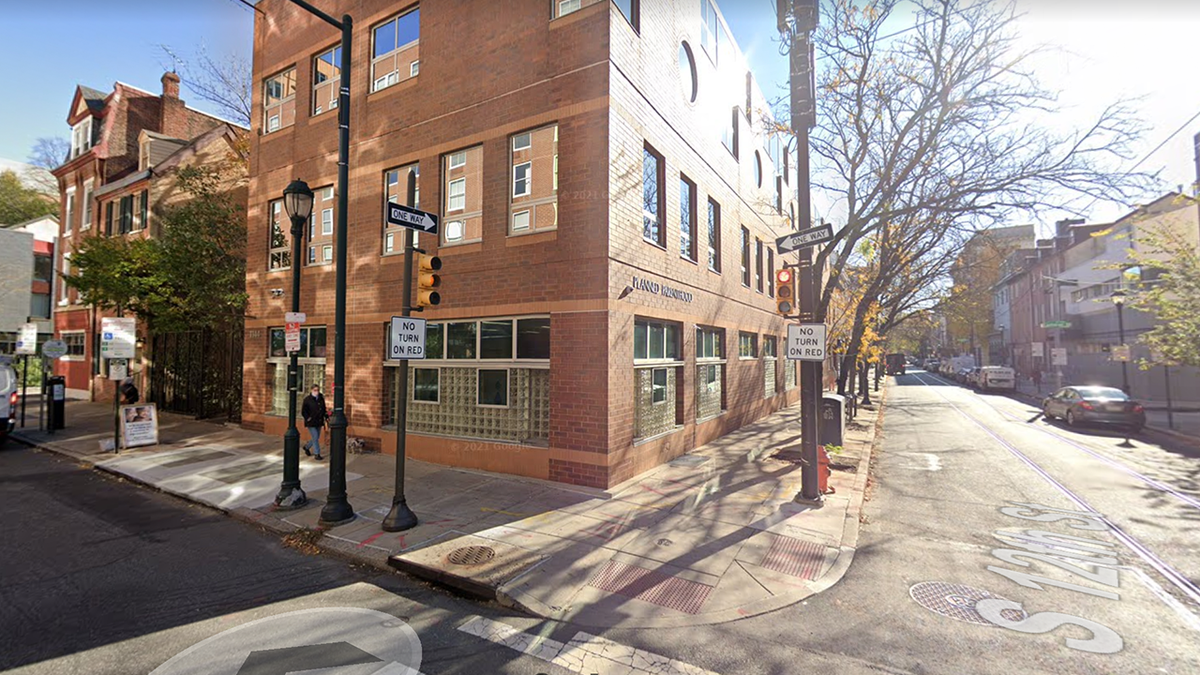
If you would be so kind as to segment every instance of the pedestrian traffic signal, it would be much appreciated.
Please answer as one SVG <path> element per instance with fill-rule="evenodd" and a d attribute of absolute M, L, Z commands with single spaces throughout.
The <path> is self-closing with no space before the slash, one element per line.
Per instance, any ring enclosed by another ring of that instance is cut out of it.
<path fill-rule="evenodd" d="M 435 306 L 440 304 L 440 293 L 436 290 L 440 285 L 440 276 L 436 272 L 441 269 L 442 264 L 439 257 L 423 253 L 419 254 L 418 273 L 417 307 Z"/>
<path fill-rule="evenodd" d="M 785 267 L 776 272 L 776 295 L 777 309 L 778 313 L 784 316 L 789 316 L 794 313 L 796 306 L 796 296 L 793 270 Z"/>

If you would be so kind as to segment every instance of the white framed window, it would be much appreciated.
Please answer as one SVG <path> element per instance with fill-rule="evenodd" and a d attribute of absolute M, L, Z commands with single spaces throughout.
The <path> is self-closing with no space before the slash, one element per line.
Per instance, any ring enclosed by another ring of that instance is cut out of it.
<path fill-rule="evenodd" d="M 322 235 L 328 236 L 333 234 L 333 209 L 331 208 L 321 210 Z"/>
<path fill-rule="evenodd" d="M 76 200 L 76 192 L 74 187 L 69 187 L 66 192 L 65 221 L 63 228 L 64 232 L 69 232 L 73 229 Z"/>
<path fill-rule="evenodd" d="M 66 283 L 60 280 L 58 285 L 59 287 L 59 305 L 64 305 L 68 304 L 69 292 L 69 288 Z M 66 252 L 62 254 L 61 265 L 61 273 L 65 276 L 69 276 L 71 272 L 70 260 L 71 256 L 71 252 Z"/>
<path fill-rule="evenodd" d="M 293 67 L 264 80 L 264 127 L 267 134 L 293 124 L 295 116 L 295 88 L 296 69 Z"/>
<path fill-rule="evenodd" d="M 556 192 L 558 188 L 558 154 L 556 153 L 553 157 L 553 188 Z"/>
<path fill-rule="evenodd" d="M 507 408 L 509 396 L 509 369 L 479 368 L 477 372 L 477 406 L 484 407 Z"/>
<path fill-rule="evenodd" d="M 94 136 L 93 131 L 92 117 L 88 116 L 72 127 L 72 143 L 70 159 L 74 159 L 90 149 L 93 145 Z"/>
<path fill-rule="evenodd" d="M 531 162 L 524 162 L 513 167 L 513 197 L 528 196 L 531 192 Z"/>
<path fill-rule="evenodd" d="M 332 261 L 332 257 L 333 249 L 332 245 L 324 245 L 322 248 L 322 255 L 323 261 L 327 263 Z"/>
<path fill-rule="evenodd" d="M 449 181 L 447 200 L 447 211 L 462 211 L 465 207 L 465 198 L 466 178 L 461 178 Z"/>
<path fill-rule="evenodd" d="M 514 231 L 528 230 L 530 226 L 530 210 L 524 210 L 513 214 L 512 229 Z"/>
<path fill-rule="evenodd" d="M 463 238 L 464 228 L 464 221 L 451 221 L 446 224 L 445 235 L 447 241 L 459 241 Z"/>
<path fill-rule="evenodd" d="M 410 65 L 410 77 L 416 77 L 419 73 L 419 60 L 417 61 L 413 61 Z"/>
<path fill-rule="evenodd" d="M 84 331 L 60 331 L 60 338 L 66 345 L 67 349 L 67 353 L 62 360 L 77 361 L 83 361 L 85 354 L 86 336 Z"/>
<path fill-rule="evenodd" d="M 658 405 L 666 402 L 667 396 L 668 372 L 666 368 L 656 368 L 652 370 L 652 403 Z"/>
<path fill-rule="evenodd" d="M 448 167 L 451 170 L 464 167 L 466 163 L 466 151 L 460 151 L 450 154 L 449 158 Z"/>
<path fill-rule="evenodd" d="M 284 228 L 283 217 L 282 200 L 276 200 L 269 203 L 268 208 L 269 230 L 270 234 L 269 245 L 269 271 L 290 269 L 291 265 L 291 243 L 290 228 Z"/>
<path fill-rule="evenodd" d="M 531 134 L 527 132 L 526 133 L 518 134 L 513 137 L 513 152 L 531 149 Z"/>
<path fill-rule="evenodd" d="M 581 0 L 559 0 L 557 4 L 557 16 L 561 17 L 579 10 L 581 7 Z"/>
<path fill-rule="evenodd" d="M 86 230 L 90 228 L 93 215 L 92 213 L 93 191 L 94 180 L 88 179 L 84 184 L 81 221 L 80 224 L 80 230 Z"/>
<path fill-rule="evenodd" d="M 401 73 L 407 71 L 412 78 L 420 68 L 416 66 L 418 53 L 420 9 L 416 7 L 375 27 L 372 32 L 373 39 L 371 68 L 372 92 L 399 83 Z"/>

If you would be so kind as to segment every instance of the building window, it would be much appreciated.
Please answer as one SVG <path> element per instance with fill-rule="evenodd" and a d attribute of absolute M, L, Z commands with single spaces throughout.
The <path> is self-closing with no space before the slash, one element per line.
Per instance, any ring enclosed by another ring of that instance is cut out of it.
<path fill-rule="evenodd" d="M 85 356 L 85 348 L 86 340 L 84 332 L 64 332 L 61 333 L 61 339 L 65 344 L 67 348 L 66 356 L 71 357 L 81 357 Z"/>
<path fill-rule="evenodd" d="M 635 31 L 640 31 L 639 18 L 639 0 L 612 0 L 619 10 Z"/>
<path fill-rule="evenodd" d="M 681 43 L 678 58 L 678 64 L 682 88 L 686 99 L 690 103 L 695 103 L 698 91 L 698 83 L 696 66 L 690 45 L 685 41 Z"/>
<path fill-rule="evenodd" d="M 509 373 L 507 369 L 479 369 L 477 379 L 478 384 L 477 393 L 477 405 L 482 406 L 508 407 L 508 395 Z"/>
<path fill-rule="evenodd" d="M 663 227 L 663 215 L 664 207 L 661 186 L 663 182 L 663 164 L 661 156 L 648 146 L 644 146 L 643 175 L 643 236 L 645 240 L 665 248 L 665 231 Z"/>
<path fill-rule="evenodd" d="M 442 161 L 445 191 L 444 216 L 453 212 L 454 220 L 446 222 L 444 233 L 444 242 L 462 243 L 480 241 L 482 237 L 482 145 L 444 155 Z"/>
<path fill-rule="evenodd" d="M 387 202 L 407 205 L 407 183 L 410 170 L 416 175 L 416 187 L 412 206 L 420 209 L 420 191 L 419 164 L 414 163 L 385 172 L 385 198 Z M 413 231 L 401 226 L 389 224 L 385 217 L 384 222 L 384 253 L 390 253 L 402 251 L 404 247 L 404 234 Z"/>
<path fill-rule="evenodd" d="M 68 303 L 69 295 L 69 287 L 65 282 L 60 280 L 58 285 L 59 293 L 59 305 L 65 305 Z M 71 272 L 70 258 L 71 252 L 63 252 L 61 260 L 61 272 L 62 276 L 70 276 Z"/>
<path fill-rule="evenodd" d="M 739 358 L 745 359 L 750 358 L 757 358 L 758 353 L 757 346 L 757 335 L 752 333 L 739 332 Z"/>
<path fill-rule="evenodd" d="M 298 365 L 296 386 L 299 392 L 304 392 L 314 384 L 324 387 L 325 381 L 325 361 L 327 354 L 327 329 L 323 326 L 300 327 L 300 349 L 296 353 Z M 272 405 L 271 414 L 280 415 L 287 414 L 288 391 L 287 386 L 287 374 L 291 353 L 286 351 L 285 329 L 281 327 L 269 327 L 268 364 L 271 371 L 272 393 Z"/>
<path fill-rule="evenodd" d="M 750 266 L 750 238 L 748 229 L 744 225 L 741 229 L 741 264 L 742 282 L 744 286 L 748 288 L 751 286 Z"/>
<path fill-rule="evenodd" d="M 50 255 L 42 255 L 34 254 L 33 274 L 32 281 L 51 282 L 53 279 L 53 263 Z"/>
<path fill-rule="evenodd" d="M 84 182 L 84 187 L 82 207 L 82 213 L 80 225 L 80 230 L 86 230 L 91 227 L 93 215 L 92 209 L 93 197 L 93 189 L 94 181 L 90 179 Z"/>
<path fill-rule="evenodd" d="M 439 403 L 440 370 L 436 368 L 419 368 L 413 368 L 413 395 L 412 400 L 416 402 Z"/>
<path fill-rule="evenodd" d="M 768 244 L 767 251 L 767 273 L 768 295 L 770 297 L 775 297 L 775 279 L 774 256 L 773 252 Z"/>
<path fill-rule="evenodd" d="M 300 348 L 296 355 L 300 358 L 324 358 L 328 355 L 326 342 L 327 330 L 325 326 L 300 327 Z M 269 329 L 269 357 L 290 357 L 290 353 L 286 351 L 286 340 L 285 327 L 274 327 Z"/>
<path fill-rule="evenodd" d="M 763 173 L 761 154 L 759 150 L 755 150 L 754 155 L 753 169 L 755 185 L 758 189 L 762 187 Z"/>
<path fill-rule="evenodd" d="M 694 262 L 698 261 L 697 254 L 697 244 L 695 232 L 696 218 L 696 197 L 695 184 L 688 180 L 686 176 L 681 175 L 680 180 L 680 252 L 681 256 Z"/>
<path fill-rule="evenodd" d="M 283 221 L 284 217 L 282 200 L 276 200 L 268 203 L 268 214 L 270 238 L 269 243 L 269 270 L 280 270 L 291 269 L 291 242 L 290 227 L 285 228 Z"/>
<path fill-rule="evenodd" d="M 149 189 L 140 192 L 140 200 L 137 223 L 136 229 L 144 229 L 148 227 L 148 218 L 149 214 L 148 201 Z"/>
<path fill-rule="evenodd" d="M 72 141 L 71 154 L 68 159 L 73 159 L 79 156 L 93 147 L 95 139 L 93 132 L 92 116 L 88 116 L 72 127 Z"/>
<path fill-rule="evenodd" d="M 340 44 L 318 55 L 313 61 L 313 115 L 317 115 L 323 112 L 336 109 L 338 105 L 339 95 L 340 71 L 342 61 Z"/>
<path fill-rule="evenodd" d="M 710 197 L 707 203 L 707 226 L 708 260 L 709 269 L 719 274 L 721 270 L 720 215 L 720 205 Z"/>
<path fill-rule="evenodd" d="M 557 161 L 558 129 L 557 124 L 513 135 L 510 145 L 510 159 L 512 188 L 510 202 L 510 232 L 543 231 L 557 227 Z"/>
<path fill-rule="evenodd" d="M 775 395 L 777 387 L 776 372 L 777 342 L 777 337 L 772 335 L 767 335 L 763 337 L 763 351 L 762 356 L 764 360 L 763 376 L 764 396 L 768 398 Z"/>
<path fill-rule="evenodd" d="M 719 20 L 711 0 L 701 0 L 701 43 L 704 50 L 714 65 L 718 64 L 718 47 L 717 36 L 720 29 Z"/>
<path fill-rule="evenodd" d="M 324 265 L 332 262 L 334 224 L 335 220 L 335 190 L 331 185 L 314 190 L 314 199 L 307 232 L 308 244 L 306 264 L 311 265 Z"/>
<path fill-rule="evenodd" d="M 636 319 L 634 327 L 635 399 L 635 438 L 648 438 L 676 429 L 681 423 L 682 399 L 676 395 L 676 385 L 680 382 L 681 354 L 680 325 L 647 319 Z"/>
<path fill-rule="evenodd" d="M 634 346 L 634 360 L 680 360 L 679 325 L 655 321 L 638 319 L 635 323 Z"/>
<path fill-rule="evenodd" d="M 696 420 L 705 420 L 716 416 L 725 410 L 724 395 L 722 383 L 724 379 L 724 331 L 720 329 L 697 326 L 696 331 L 695 353 L 696 357 Z"/>
<path fill-rule="evenodd" d="M 75 187 L 69 187 L 66 192 L 65 221 L 63 228 L 64 232 L 70 233 L 74 225 L 74 216 L 76 204 Z"/>
<path fill-rule="evenodd" d="M 531 162 L 524 162 L 513 167 L 513 183 L 512 196 L 515 198 L 530 195 L 530 178 Z"/>
<path fill-rule="evenodd" d="M 652 403 L 657 404 L 666 402 L 667 389 L 668 383 L 668 370 L 665 368 L 657 368 L 652 370 Z"/>
<path fill-rule="evenodd" d="M 722 129 L 722 142 L 728 151 L 733 155 L 736 160 L 739 156 L 739 108 L 733 107 L 730 115 L 727 119 L 729 123 Z"/>
<path fill-rule="evenodd" d="M 263 133 L 270 133 L 292 125 L 295 119 L 295 81 L 296 71 L 294 67 L 267 79 L 264 83 L 264 116 Z"/>
<path fill-rule="evenodd" d="M 419 61 L 419 8 L 415 8 L 376 27 L 373 31 L 373 56 L 371 64 L 372 91 L 377 91 L 395 84 L 405 78 L 401 74 L 407 71 L 411 76 L 416 72 L 412 65 Z"/>
<path fill-rule="evenodd" d="M 119 208 L 118 217 L 118 233 L 123 235 L 131 232 L 135 230 L 134 215 L 134 195 L 127 195 L 120 197 L 118 204 Z"/>
<path fill-rule="evenodd" d="M 756 290 L 761 293 L 764 289 L 763 280 L 763 243 L 761 239 L 756 238 L 755 274 L 756 284 Z"/>
<path fill-rule="evenodd" d="M 777 337 L 772 335 L 768 335 L 763 337 L 763 358 L 777 358 Z"/>

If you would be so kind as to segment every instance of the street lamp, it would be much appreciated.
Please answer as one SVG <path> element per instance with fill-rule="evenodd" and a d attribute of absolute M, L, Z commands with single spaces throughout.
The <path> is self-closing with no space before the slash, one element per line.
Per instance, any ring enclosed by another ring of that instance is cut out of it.
<path fill-rule="evenodd" d="M 290 0 L 296 5 L 341 31 L 341 56 L 338 107 L 338 178 L 336 190 L 335 297 L 335 324 L 333 392 L 333 407 L 330 418 L 329 456 L 329 490 L 318 523 L 323 526 L 335 526 L 355 519 L 354 511 L 348 500 L 346 485 L 346 434 L 348 423 L 345 413 L 345 338 L 346 330 L 348 171 L 350 120 L 350 92 L 353 19 L 349 14 L 343 14 L 340 21 L 323 12 L 304 0 Z"/>
<path fill-rule="evenodd" d="M 1122 380 L 1123 384 L 1122 389 L 1128 396 L 1130 392 L 1128 377 L 1127 354 L 1124 353 L 1125 341 L 1123 317 L 1123 306 L 1126 300 L 1126 292 L 1122 289 L 1117 289 L 1111 294 L 1111 299 L 1117 310 L 1119 341 L 1122 347 Z"/>
<path fill-rule="evenodd" d="M 288 426 L 284 436 L 284 467 L 281 488 L 275 499 L 275 505 L 281 509 L 294 509 L 303 506 L 308 500 L 301 486 L 299 476 L 299 434 L 296 424 L 296 412 L 298 377 L 298 353 L 293 350 L 290 354 L 287 377 L 288 397 Z M 310 219 L 313 205 L 313 192 L 304 181 L 295 179 L 285 188 L 283 194 L 284 208 L 291 222 L 292 250 L 292 280 L 291 311 L 295 313 L 300 311 L 300 268 L 304 226 Z"/>

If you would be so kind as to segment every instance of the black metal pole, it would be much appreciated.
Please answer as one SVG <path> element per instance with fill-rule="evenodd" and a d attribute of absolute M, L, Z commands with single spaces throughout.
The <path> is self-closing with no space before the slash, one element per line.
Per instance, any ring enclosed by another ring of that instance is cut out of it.
<path fill-rule="evenodd" d="M 407 408 L 409 363 L 407 359 L 401 359 L 398 368 L 398 385 L 395 397 L 396 451 L 393 504 L 391 509 L 383 521 L 382 530 L 389 532 L 403 531 L 415 527 L 418 523 L 418 518 L 407 505 L 405 492 Z M 402 316 L 411 316 L 412 271 L 413 263 L 413 246 L 412 239 L 414 232 L 406 229 L 403 233 L 405 243 L 403 270 L 403 295 Z M 416 173 L 410 169 L 407 178 L 407 191 L 406 204 L 411 207 L 415 206 L 416 184 Z"/>
<path fill-rule="evenodd" d="M 1122 380 L 1123 384 L 1122 389 L 1126 395 L 1130 395 L 1130 388 L 1128 378 L 1128 355 L 1124 354 L 1125 340 L 1123 317 L 1123 303 L 1117 303 L 1119 341 L 1122 347 L 1123 354 L 1126 358 L 1122 360 Z"/>
<path fill-rule="evenodd" d="M 39 408 L 38 412 L 39 420 L 39 431 L 43 430 L 44 424 L 47 420 L 46 410 L 47 372 L 47 360 L 43 353 L 41 360 L 41 392 L 39 398 Z M 44 426 L 52 426 L 49 423 Z"/>
<path fill-rule="evenodd" d="M 27 353 L 23 358 L 22 396 L 21 397 L 21 427 L 24 428 L 26 424 L 26 415 L 29 361 L 29 356 Z M 36 340 L 35 347 L 36 349 Z"/>
<path fill-rule="evenodd" d="M 120 449 L 120 417 L 119 406 L 121 380 L 114 380 L 114 448 L 113 450 L 114 454 L 118 454 Z M 123 311 L 119 304 L 116 309 L 117 318 L 123 317 Z M 109 371 L 109 377 L 111 377 L 112 358 L 108 359 Z"/>
<path fill-rule="evenodd" d="M 336 247 L 335 345 L 333 387 L 334 400 L 330 423 L 329 491 L 319 519 L 321 525 L 330 526 L 349 522 L 355 518 L 354 511 L 348 500 L 346 485 L 346 438 L 348 422 L 345 413 L 345 342 L 346 334 L 348 169 L 350 118 L 350 92 L 352 41 L 352 17 L 344 14 L 341 21 L 341 64 L 338 120 L 339 124 Z"/>
<path fill-rule="evenodd" d="M 1173 407 L 1171 386 L 1170 377 L 1170 366 L 1165 364 L 1164 365 L 1164 369 L 1166 393 L 1168 424 L 1169 429 L 1174 429 L 1173 416 Z"/>
<path fill-rule="evenodd" d="M 275 506 L 282 510 L 290 510 L 302 507 L 307 501 L 307 496 L 301 486 L 299 471 L 300 436 L 296 423 L 296 413 L 298 389 L 298 352 L 292 350 L 289 360 L 287 377 L 288 397 L 288 426 L 284 435 L 283 477 L 280 489 L 274 500 Z M 289 214 L 291 220 L 292 248 L 292 278 L 291 309 L 292 313 L 300 312 L 301 270 L 304 232 L 304 218 Z"/>

